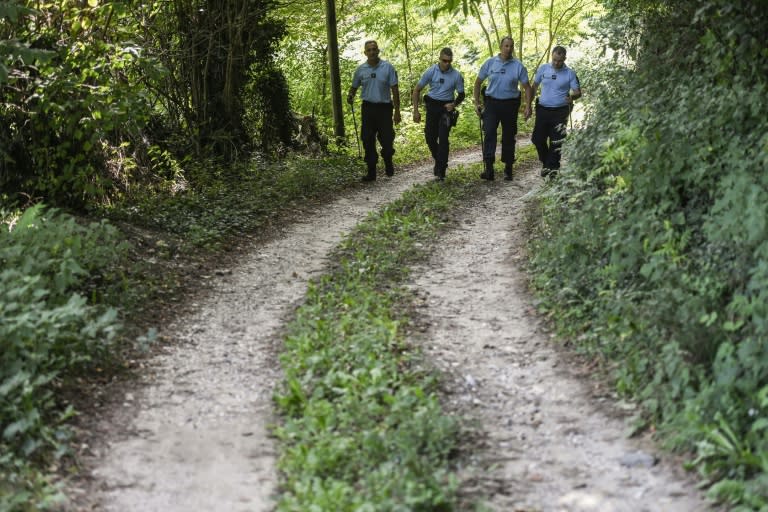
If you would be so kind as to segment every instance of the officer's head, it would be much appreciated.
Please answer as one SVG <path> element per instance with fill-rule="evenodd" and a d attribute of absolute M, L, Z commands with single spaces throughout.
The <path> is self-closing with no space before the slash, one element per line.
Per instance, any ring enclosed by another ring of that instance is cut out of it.
<path fill-rule="evenodd" d="M 560 69 L 563 67 L 566 57 L 566 49 L 561 46 L 555 46 L 552 51 L 552 64 L 555 69 Z"/>
<path fill-rule="evenodd" d="M 514 42 L 511 36 L 505 36 L 500 42 L 501 57 L 506 60 L 514 56 Z"/>
<path fill-rule="evenodd" d="M 451 66 L 453 58 L 453 54 L 451 48 L 445 46 L 440 52 L 439 57 L 439 61 L 438 65 L 442 71 L 447 71 Z"/>
<path fill-rule="evenodd" d="M 378 43 L 374 40 L 367 40 L 364 45 L 364 53 L 369 61 L 374 61 L 378 60 L 379 52 Z"/>

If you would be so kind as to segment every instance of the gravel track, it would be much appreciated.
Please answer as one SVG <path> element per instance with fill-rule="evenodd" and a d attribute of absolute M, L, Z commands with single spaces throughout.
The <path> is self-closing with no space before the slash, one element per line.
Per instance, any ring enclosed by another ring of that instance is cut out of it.
<path fill-rule="evenodd" d="M 199 279 L 202 292 L 182 315 L 160 329 L 164 345 L 148 361 L 137 382 L 115 387 L 118 393 L 83 437 L 82 477 L 69 482 L 67 511 L 154 512 L 256 512 L 273 510 L 278 483 L 275 444 L 268 431 L 274 419 L 271 401 L 273 390 L 282 377 L 277 357 L 283 323 L 302 299 L 309 280 L 326 269 L 328 254 L 358 222 L 414 185 L 432 179 L 431 165 L 408 170 L 355 190 L 288 225 L 268 242 L 257 244 L 233 267 Z M 455 413 L 473 419 L 462 477 L 462 493 L 468 500 L 477 495 L 491 496 L 488 509 L 503 511 L 700 511 L 706 508 L 691 484 L 645 442 L 624 439 L 622 418 L 608 401 L 591 393 L 590 378 L 553 347 L 531 307 L 521 268 L 524 239 L 520 225 L 524 195 L 542 183 L 531 166 L 520 171 L 514 182 L 479 183 L 489 193 L 463 209 L 461 227 L 445 234 L 431 262 L 415 270 L 412 285 L 424 298 L 423 321 L 430 327 L 421 342 L 434 365 L 446 371 L 446 405 Z M 452 157 L 451 165 L 478 161 L 477 151 Z"/>

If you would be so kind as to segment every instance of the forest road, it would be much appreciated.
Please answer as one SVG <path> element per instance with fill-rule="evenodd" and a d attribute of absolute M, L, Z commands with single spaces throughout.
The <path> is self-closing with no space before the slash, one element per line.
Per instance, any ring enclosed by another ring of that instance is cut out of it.
<path fill-rule="evenodd" d="M 137 383 L 120 387 L 122 395 L 105 407 L 82 438 L 82 477 L 72 481 L 66 490 L 71 498 L 66 511 L 153 512 L 257 512 L 274 510 L 278 482 L 275 443 L 268 433 L 274 419 L 271 397 L 281 375 L 278 359 L 282 323 L 302 300 L 308 281 L 326 269 L 329 253 L 354 226 L 374 210 L 395 199 L 413 185 L 433 179 L 431 165 L 402 172 L 353 191 L 286 226 L 273 239 L 257 245 L 232 268 L 201 279 L 205 288 L 187 310 L 159 333 L 167 342 L 148 362 Z M 463 496 L 490 495 L 489 509 L 503 511 L 699 511 L 707 509 L 689 482 L 649 448 L 623 437 L 624 422 L 591 395 L 590 382 L 552 347 L 532 308 L 520 265 L 523 252 L 522 207 L 525 194 L 542 183 L 532 165 L 520 169 L 514 182 L 477 183 L 489 189 L 487 195 L 462 209 L 462 227 L 446 232 L 432 261 L 415 271 L 411 285 L 424 297 L 423 319 L 429 325 L 423 348 L 433 364 L 446 371 L 446 404 L 455 413 L 475 419 L 477 443 L 461 475 Z M 450 165 L 479 161 L 479 151 L 452 155 Z M 653 464 L 644 464 L 646 455 L 653 457 Z"/>
<path fill-rule="evenodd" d="M 457 218 L 459 226 L 442 236 L 430 261 L 414 270 L 411 287 L 421 298 L 422 347 L 426 358 L 444 374 L 445 407 L 468 420 L 467 462 L 460 475 L 461 492 L 467 502 L 478 496 L 488 496 L 484 510 L 506 512 L 699 512 L 711 509 L 680 464 L 658 450 L 647 438 L 627 439 L 629 412 L 591 376 L 590 369 L 552 341 L 527 289 L 524 267 L 526 237 L 524 226 L 524 203 L 541 184 L 538 161 L 517 167 L 514 182 L 493 184 L 493 192 L 463 207 Z"/>

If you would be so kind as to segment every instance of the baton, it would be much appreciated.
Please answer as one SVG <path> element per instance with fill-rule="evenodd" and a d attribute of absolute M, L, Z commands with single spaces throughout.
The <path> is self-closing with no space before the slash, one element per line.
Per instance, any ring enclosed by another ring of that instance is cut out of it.
<path fill-rule="evenodd" d="M 357 144 L 358 154 L 358 158 L 362 158 L 362 156 L 360 142 L 358 134 L 357 124 L 354 106 L 354 103 L 351 103 L 350 105 L 352 113 L 355 132 L 355 139 Z"/>

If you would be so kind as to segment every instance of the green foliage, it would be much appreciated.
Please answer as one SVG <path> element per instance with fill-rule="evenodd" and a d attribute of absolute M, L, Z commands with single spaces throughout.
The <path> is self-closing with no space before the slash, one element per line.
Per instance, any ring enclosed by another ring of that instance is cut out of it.
<path fill-rule="evenodd" d="M 338 267 L 311 285 L 304 305 L 299 309 L 286 338 L 286 350 L 281 359 L 286 374 L 284 386 L 275 398 L 284 419 L 277 432 L 284 446 L 280 464 L 285 480 L 279 511 L 314 510 L 454 510 L 456 506 L 456 482 L 451 473 L 451 457 L 456 446 L 457 422 L 440 411 L 435 376 L 425 370 L 418 351 L 404 342 L 402 328 L 408 320 L 402 310 L 412 297 L 400 288 L 411 264 L 424 258 L 426 247 L 439 231 L 450 206 L 475 189 L 474 171 L 452 172 L 444 184 L 421 185 L 361 224 L 337 251 Z"/>
<path fill-rule="evenodd" d="M 10 502 L 31 500 L 45 487 L 28 467 L 29 462 L 53 455 L 57 457 L 66 452 L 68 435 L 65 422 L 75 412 L 69 407 L 62 408 L 56 401 L 55 390 L 62 378 L 105 356 L 117 329 L 116 310 L 89 304 L 84 296 L 94 272 L 108 268 L 121 251 L 114 228 L 105 223 L 82 227 L 73 218 L 39 206 L 28 209 L 10 225 L 0 223 L 0 328 L 0 484 L 1 495 Z"/>
<path fill-rule="evenodd" d="M 300 156 L 292 156 L 276 163 L 254 162 L 240 166 L 218 167 L 215 171 L 209 168 L 202 170 L 200 176 L 195 178 L 199 187 L 187 189 L 172 196 L 146 197 L 133 204 L 125 204 L 108 212 L 112 218 L 126 220 L 134 224 L 159 230 L 175 235 L 191 247 L 217 248 L 244 233 L 256 231 L 267 223 L 270 217 L 288 206 L 326 199 L 334 193 L 359 181 L 356 163 L 348 157 L 332 155 L 318 160 Z"/>
<path fill-rule="evenodd" d="M 768 383 L 768 264 L 768 227 L 765 213 L 768 202 L 768 181 L 764 171 L 768 162 L 768 86 L 765 50 L 754 45 L 768 27 L 751 2 L 679 2 L 672 8 L 655 2 L 606 2 L 612 10 L 605 27 L 609 45 L 619 50 L 618 57 L 590 79 L 600 100 L 590 112 L 588 127 L 570 138 L 566 152 L 570 167 L 542 195 L 542 214 L 531 250 L 537 285 L 563 333 L 578 340 L 584 351 L 617 360 L 617 388 L 643 403 L 647 421 L 658 424 L 672 446 L 696 452 L 695 467 L 711 481 L 713 497 L 760 508 L 768 505 L 764 483 L 766 446 L 764 405 L 757 398 Z M 670 85 L 661 95 L 653 84 L 661 74 Z M 633 67 L 624 57 L 637 56 Z"/>
<path fill-rule="evenodd" d="M 281 152 L 291 145 L 294 120 L 293 114 L 291 110 L 288 85 L 284 75 L 281 71 L 272 67 L 252 66 L 249 82 L 245 89 L 245 96 L 246 110 L 245 117 L 250 139 L 266 154 Z"/>
<path fill-rule="evenodd" d="M 44 197 L 53 203 L 82 207 L 90 201 L 105 199 L 114 184 L 124 179 L 122 161 L 131 159 L 118 145 L 147 121 L 149 108 L 141 84 L 135 79 L 136 73 L 146 62 L 133 45 L 126 42 L 121 23 L 128 16 L 126 3 L 108 3 L 94 5 L 42 4 L 39 11 L 26 9 L 11 17 L 0 33 L 0 40 L 16 41 L 6 55 L 6 65 L 10 70 L 6 86 L 0 92 L 0 147 L 4 148 L 0 157 L 0 185 L 32 197 Z M 34 51 L 18 51 L 27 47 L 34 47 Z"/>
<path fill-rule="evenodd" d="M 284 23 L 273 16 L 276 2 L 272 0 L 195 0 L 187 2 L 153 2 L 140 6 L 144 13 L 141 27 L 144 44 L 162 64 L 167 74 L 148 81 L 154 96 L 162 107 L 162 121 L 169 130 L 176 155 L 191 153 L 198 157 L 215 158 L 221 161 L 233 162 L 248 154 L 252 144 L 262 140 L 249 140 L 246 113 L 249 109 L 260 108 L 271 112 L 273 105 L 276 110 L 273 119 L 280 115 L 288 96 L 288 90 L 275 84 L 279 77 L 273 73 L 276 45 L 284 33 Z M 249 99 L 246 89 L 253 78 L 252 73 L 259 79 L 264 79 L 274 102 L 250 106 L 252 98 L 263 98 L 256 83 Z"/>

